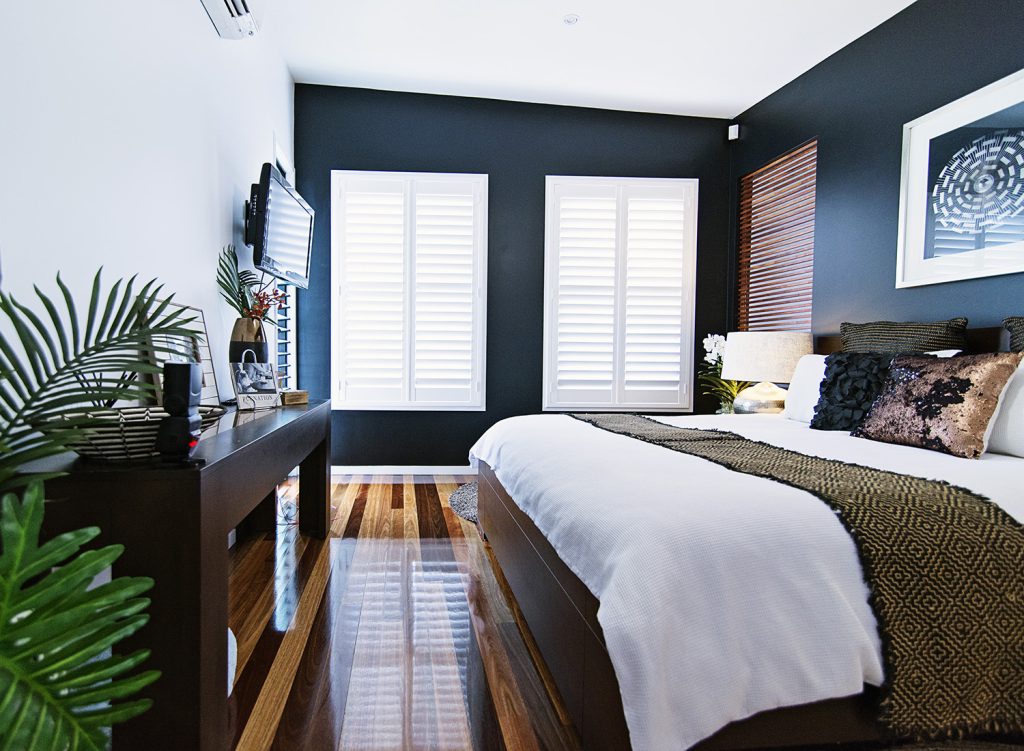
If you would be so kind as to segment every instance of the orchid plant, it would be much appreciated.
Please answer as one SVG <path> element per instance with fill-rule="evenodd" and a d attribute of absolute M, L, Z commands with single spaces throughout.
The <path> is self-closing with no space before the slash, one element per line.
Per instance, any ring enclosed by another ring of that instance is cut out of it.
<path fill-rule="evenodd" d="M 751 385 L 750 382 L 725 379 L 721 377 L 725 343 L 725 336 L 718 334 L 710 334 L 704 338 L 703 343 L 705 354 L 703 360 L 698 367 L 698 379 L 704 388 L 702 393 L 716 398 L 719 402 L 718 414 L 733 414 L 733 404 L 739 392 Z"/>

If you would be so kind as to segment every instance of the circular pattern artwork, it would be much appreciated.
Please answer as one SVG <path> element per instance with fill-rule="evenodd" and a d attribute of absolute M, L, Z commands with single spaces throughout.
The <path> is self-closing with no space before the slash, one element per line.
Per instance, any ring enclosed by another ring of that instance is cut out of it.
<path fill-rule="evenodd" d="M 1024 130 L 1001 130 L 975 140 L 957 152 L 942 169 L 932 191 L 933 211 L 939 223 L 944 227 L 958 232 L 976 234 L 999 225 L 1024 211 Z"/>

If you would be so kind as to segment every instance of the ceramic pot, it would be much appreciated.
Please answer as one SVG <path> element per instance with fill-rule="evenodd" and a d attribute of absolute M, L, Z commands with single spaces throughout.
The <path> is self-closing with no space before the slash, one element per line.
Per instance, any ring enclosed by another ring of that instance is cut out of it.
<path fill-rule="evenodd" d="M 229 362 L 235 363 L 246 361 L 252 362 L 255 355 L 255 362 L 264 363 L 269 362 L 269 348 L 262 321 L 248 318 L 238 318 L 233 325 L 229 346 Z M 253 355 L 246 355 L 246 350 L 251 350 Z"/>

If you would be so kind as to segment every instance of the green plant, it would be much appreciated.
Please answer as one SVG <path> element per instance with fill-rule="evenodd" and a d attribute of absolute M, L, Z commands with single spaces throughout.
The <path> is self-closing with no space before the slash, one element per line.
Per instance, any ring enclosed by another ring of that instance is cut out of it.
<path fill-rule="evenodd" d="M 239 269 L 237 254 L 233 246 L 228 245 L 222 251 L 219 257 L 217 276 L 217 281 L 222 298 L 234 309 L 240 318 L 248 318 L 255 302 L 253 290 L 261 285 L 259 279 L 253 271 Z"/>
<path fill-rule="evenodd" d="M 267 315 L 272 308 L 279 308 L 285 304 L 285 293 L 278 289 L 271 289 L 272 282 L 262 283 L 253 271 L 239 269 L 237 254 L 233 246 L 227 245 L 221 253 L 218 264 L 217 281 L 222 298 L 234 309 L 240 318 L 247 318 L 276 325 L 276 321 Z"/>
<path fill-rule="evenodd" d="M 81 415 L 82 406 L 109 407 L 119 400 L 145 399 L 153 395 L 153 386 L 138 375 L 160 372 L 146 352 L 173 352 L 169 346 L 158 344 L 170 337 L 198 336 L 185 309 L 171 304 L 173 296 L 163 297 L 162 287 L 152 280 L 135 293 L 135 278 L 116 281 L 104 296 L 100 269 L 94 277 L 88 309 L 80 318 L 70 290 L 57 275 L 62 300 L 56 302 L 36 287 L 35 292 L 43 312 L 33 311 L 9 294 L 0 292 L 0 318 L 5 318 L 13 337 L 0 334 L 0 494 L 27 484 L 33 476 L 19 470 L 27 462 L 61 453 L 97 420 Z"/>
<path fill-rule="evenodd" d="M 733 413 L 733 404 L 739 392 L 751 385 L 751 382 L 730 380 L 721 378 L 722 368 L 722 358 L 724 353 L 725 337 L 718 335 L 708 335 L 703 342 L 706 354 L 697 371 L 698 379 L 704 387 L 703 394 L 715 397 L 719 402 L 719 413 Z"/>
<path fill-rule="evenodd" d="M 89 590 L 90 583 L 123 553 L 119 544 L 79 553 L 81 547 L 100 534 L 94 527 L 63 534 L 39 545 L 44 502 L 41 482 L 30 483 L 21 501 L 14 493 L 3 495 L 0 513 L 0 655 L 0 740 L 4 749 L 105 749 L 108 743 L 103 728 L 146 712 L 152 701 L 144 699 L 115 703 L 154 682 L 160 674 L 152 670 L 125 676 L 149 657 L 148 649 L 123 656 L 105 654 L 115 643 L 139 630 L 149 619 L 144 612 L 150 600 L 138 596 L 152 587 L 152 579 L 120 577 Z"/>

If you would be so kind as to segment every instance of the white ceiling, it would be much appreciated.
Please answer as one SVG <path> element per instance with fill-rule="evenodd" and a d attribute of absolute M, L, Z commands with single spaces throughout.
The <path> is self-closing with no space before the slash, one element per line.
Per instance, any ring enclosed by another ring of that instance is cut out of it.
<path fill-rule="evenodd" d="M 284 56 L 296 81 L 300 82 L 724 118 L 733 117 L 904 8 L 914 0 L 569 0 L 272 0 L 264 26 L 282 42 Z M 569 27 L 562 17 L 577 13 L 579 22 Z"/>

